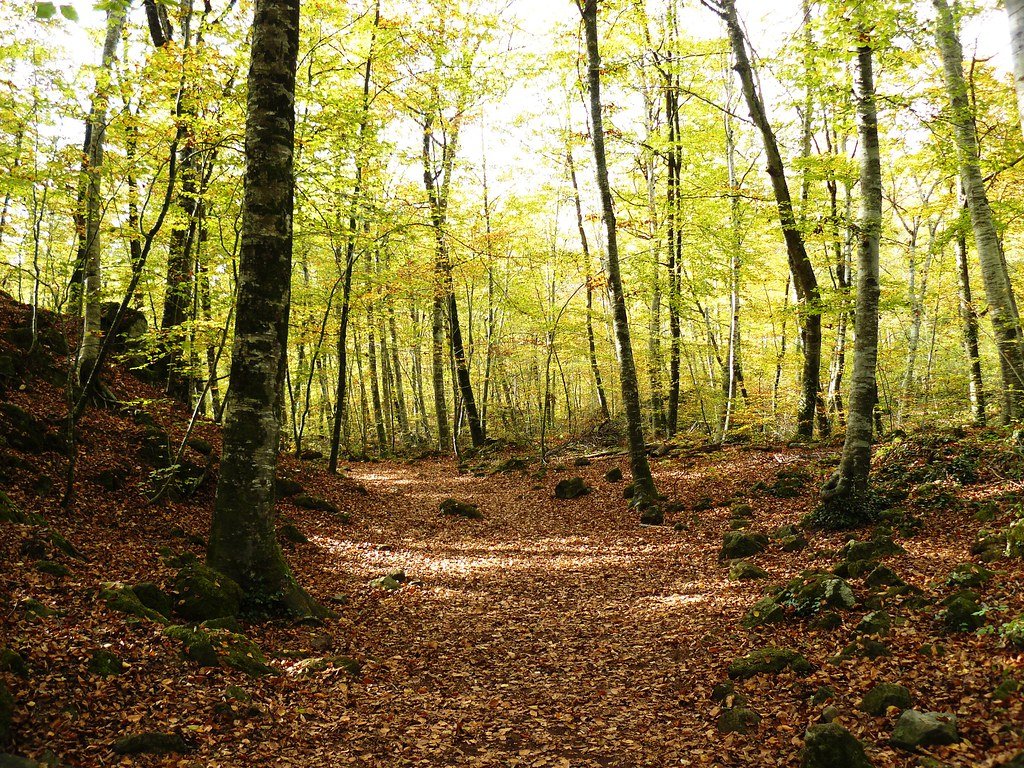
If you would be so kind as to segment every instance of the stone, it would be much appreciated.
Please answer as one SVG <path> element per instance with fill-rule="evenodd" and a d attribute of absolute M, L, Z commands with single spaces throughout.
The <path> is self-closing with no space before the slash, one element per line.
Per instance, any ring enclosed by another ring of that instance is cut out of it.
<path fill-rule="evenodd" d="M 747 557 L 764 551 L 768 544 L 768 537 L 761 533 L 751 533 L 740 531 L 731 531 L 723 535 L 723 542 L 719 556 L 719 560 L 724 560 Z"/>
<path fill-rule="evenodd" d="M 664 522 L 664 512 L 661 506 L 654 504 L 646 504 L 641 507 L 640 512 L 640 524 L 643 526 L 661 526 Z"/>
<path fill-rule="evenodd" d="M 30 453 L 41 453 L 48 449 L 46 425 L 23 408 L 11 402 L 0 402 L 0 418 L 6 423 L 0 429 L 6 438 L 9 445 L 19 450 Z"/>
<path fill-rule="evenodd" d="M 460 501 L 453 498 L 446 498 L 440 504 L 439 509 L 441 515 L 446 516 L 477 520 L 482 519 L 483 515 L 480 511 L 477 505 L 467 502 Z"/>
<path fill-rule="evenodd" d="M 232 667 L 253 676 L 267 674 L 274 671 L 257 645 L 245 635 L 222 629 L 210 629 L 180 625 L 175 625 L 166 628 L 163 633 L 165 637 L 180 641 L 182 645 L 182 656 L 204 667 Z"/>
<path fill-rule="evenodd" d="M 181 754 L 190 752 L 194 749 L 179 733 L 155 732 L 143 732 L 123 737 L 115 742 L 112 747 L 113 753 L 121 755 L 144 754 Z"/>
<path fill-rule="evenodd" d="M 8 672 L 22 678 L 28 678 L 29 674 L 28 666 L 22 655 L 13 649 L 6 647 L 0 647 L 0 672 Z"/>
<path fill-rule="evenodd" d="M 819 716 L 819 722 L 824 723 L 829 723 L 838 719 L 841 713 L 838 707 L 834 705 L 831 705 L 824 707 Z"/>
<path fill-rule="evenodd" d="M 386 590 L 387 591 L 395 591 L 401 588 L 401 584 L 396 580 L 388 576 L 383 576 L 371 580 L 368 585 L 373 588 Z"/>
<path fill-rule="evenodd" d="M 623 473 L 621 469 L 616 466 L 605 473 L 604 477 L 607 482 L 614 483 L 622 482 L 623 477 Z"/>
<path fill-rule="evenodd" d="M 44 764 L 31 759 L 4 753 L 0 755 L 0 768 L 49 768 Z"/>
<path fill-rule="evenodd" d="M 1009 526 L 1006 532 L 1006 541 L 1005 556 L 1019 559 L 1024 558 L 1024 518 L 1017 520 Z"/>
<path fill-rule="evenodd" d="M 843 622 L 842 617 L 837 613 L 833 611 L 826 611 L 821 613 L 811 622 L 810 627 L 813 629 L 829 631 L 837 629 L 842 626 Z"/>
<path fill-rule="evenodd" d="M 3 680 L 0 680 L 0 743 L 6 743 L 10 741 L 13 734 L 13 721 L 15 710 L 15 701 Z"/>
<path fill-rule="evenodd" d="M 582 456 L 574 459 L 573 466 L 578 467 L 583 467 L 590 466 L 591 462 L 588 458 Z"/>
<path fill-rule="evenodd" d="M 905 586 L 906 582 L 901 578 L 891 569 L 884 565 L 878 565 L 865 577 L 864 585 L 870 588 L 877 588 L 885 586 Z"/>
<path fill-rule="evenodd" d="M 156 584 L 152 582 L 141 582 L 131 587 L 131 589 L 142 605 L 166 617 L 171 615 L 173 603 L 170 597 Z"/>
<path fill-rule="evenodd" d="M 692 512 L 698 512 L 707 511 L 714 508 L 715 505 L 711 497 L 704 496 L 695 500 L 691 507 Z"/>
<path fill-rule="evenodd" d="M 518 457 L 510 457 L 501 461 L 492 466 L 489 471 L 491 474 L 506 473 L 514 471 L 523 471 L 528 468 L 529 462 L 525 459 Z"/>
<path fill-rule="evenodd" d="M 953 568 L 945 582 L 947 586 L 952 586 L 966 588 L 978 588 L 991 580 L 994 572 L 980 565 L 973 563 L 961 563 Z"/>
<path fill-rule="evenodd" d="M 282 538 L 289 542 L 298 544 L 303 543 L 307 543 L 310 541 L 295 524 L 289 522 L 282 525 L 280 529 L 280 534 Z"/>
<path fill-rule="evenodd" d="M 70 570 L 62 564 L 54 561 L 42 559 L 35 562 L 34 569 L 38 572 L 53 576 L 59 578 L 70 575 Z"/>
<path fill-rule="evenodd" d="M 912 700 L 909 690 L 902 685 L 889 683 L 879 683 L 874 686 L 865 694 L 858 707 L 862 711 L 875 716 L 885 715 L 890 707 L 895 707 L 902 711 L 911 708 Z"/>
<path fill-rule="evenodd" d="M 779 527 L 772 535 L 772 537 L 779 540 L 783 540 L 791 537 L 800 535 L 800 530 L 796 525 L 790 524 L 786 524 Z"/>
<path fill-rule="evenodd" d="M 301 508 L 324 512 L 335 515 L 341 514 L 341 511 L 337 505 L 325 499 L 307 494 L 298 494 L 290 499 L 291 503 L 296 506 Z"/>
<path fill-rule="evenodd" d="M 834 688 L 828 685 L 820 685 L 810 699 L 810 703 L 815 706 L 819 706 L 830 700 L 835 700 L 837 694 Z"/>
<path fill-rule="evenodd" d="M 747 611 L 742 620 L 742 625 L 748 629 L 772 623 L 777 623 L 785 620 L 786 616 L 785 608 L 777 603 L 774 597 L 766 596 L 758 601 Z"/>
<path fill-rule="evenodd" d="M 797 535 L 784 538 L 781 542 L 781 547 L 782 551 L 791 553 L 801 551 L 807 547 L 809 542 L 807 538 L 801 535 Z"/>
<path fill-rule="evenodd" d="M 746 734 L 756 729 L 762 718 L 756 711 L 745 707 L 735 707 L 721 711 L 717 719 L 717 728 L 721 734 L 733 733 Z"/>
<path fill-rule="evenodd" d="M 21 601 L 21 606 L 27 615 L 32 615 L 41 618 L 49 618 L 58 615 L 58 611 L 36 599 L 32 598 L 27 598 Z"/>
<path fill-rule="evenodd" d="M 852 590 L 847 582 L 840 578 L 835 578 L 824 581 L 822 585 L 822 591 L 823 603 L 828 606 L 837 609 L 851 609 L 856 606 L 857 602 Z"/>
<path fill-rule="evenodd" d="M 754 515 L 754 511 L 751 505 L 744 503 L 736 503 L 730 509 L 730 519 L 751 519 Z"/>
<path fill-rule="evenodd" d="M 862 744 L 846 729 L 837 723 L 829 722 L 810 726 L 804 736 L 805 745 L 800 754 L 800 768 L 872 768 L 872 764 L 867 757 Z"/>
<path fill-rule="evenodd" d="M 730 566 L 728 575 L 731 580 L 741 581 L 767 578 L 769 574 L 765 570 L 746 560 L 735 560 Z"/>
<path fill-rule="evenodd" d="M 243 594 L 240 586 L 231 578 L 201 563 L 194 563 L 185 566 L 178 572 L 173 581 L 173 591 L 176 596 L 174 611 L 185 619 L 200 622 L 204 620 L 236 615 L 239 611 Z"/>
<path fill-rule="evenodd" d="M 971 548 L 971 554 L 975 555 L 984 562 L 993 562 L 1003 557 L 1006 553 L 1007 541 L 1007 535 L 1005 531 L 996 532 L 981 530 Z"/>
<path fill-rule="evenodd" d="M 579 477 L 562 479 L 556 486 L 554 492 L 555 498 L 563 500 L 571 500 L 587 494 L 591 491 L 586 485 L 583 479 Z"/>
<path fill-rule="evenodd" d="M 304 493 L 304 486 L 299 482 L 291 478 L 283 477 L 275 477 L 275 489 L 276 497 L 281 498 L 294 496 Z"/>
<path fill-rule="evenodd" d="M 830 660 L 834 663 L 839 663 L 843 661 L 858 658 L 874 659 L 878 658 L 891 656 L 892 654 L 889 648 L 883 643 L 868 637 L 862 636 L 849 644 L 835 657 Z"/>
<path fill-rule="evenodd" d="M 948 745 L 959 741 L 956 716 L 951 713 L 924 712 L 909 709 L 904 711 L 897 722 L 890 741 L 896 747 L 910 751 L 922 747 Z"/>
<path fill-rule="evenodd" d="M 814 668 L 804 657 L 797 652 L 772 646 L 768 646 L 754 651 L 733 661 L 729 666 L 728 674 L 731 679 L 741 680 L 749 678 L 759 674 L 777 674 L 787 671 L 792 671 L 797 674 L 802 675 L 810 674 Z"/>
<path fill-rule="evenodd" d="M 869 613 L 865 615 L 857 626 L 855 631 L 862 634 L 882 636 L 887 634 L 891 628 L 892 622 L 890 615 L 885 610 L 877 610 Z"/>
<path fill-rule="evenodd" d="M 124 671 L 124 666 L 122 660 L 117 655 L 110 651 L 105 649 L 98 649 L 92 653 L 88 666 L 89 673 L 105 677 L 119 675 Z"/>
<path fill-rule="evenodd" d="M 977 601 L 976 596 L 968 591 L 962 591 L 947 601 L 945 609 L 939 613 L 938 617 L 945 630 L 949 632 L 969 632 L 977 630 L 984 625 L 985 619 L 980 605 Z"/>

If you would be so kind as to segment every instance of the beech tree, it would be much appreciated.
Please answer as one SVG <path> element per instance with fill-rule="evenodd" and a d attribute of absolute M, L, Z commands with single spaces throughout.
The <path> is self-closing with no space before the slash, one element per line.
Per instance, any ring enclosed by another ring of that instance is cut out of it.
<path fill-rule="evenodd" d="M 251 64 L 249 69 L 245 150 L 246 162 L 237 303 L 227 411 L 224 423 L 221 465 L 207 557 L 209 565 L 236 580 L 244 591 L 246 605 L 253 610 L 308 616 L 323 612 L 295 581 L 275 536 L 275 473 L 282 426 L 292 258 L 293 170 L 295 114 L 295 78 L 299 41 L 299 0 L 257 0 L 253 19 Z"/>

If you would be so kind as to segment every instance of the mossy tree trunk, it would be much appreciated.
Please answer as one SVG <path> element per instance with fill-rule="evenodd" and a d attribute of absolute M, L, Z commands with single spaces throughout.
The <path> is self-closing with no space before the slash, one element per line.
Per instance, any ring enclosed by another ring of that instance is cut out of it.
<path fill-rule="evenodd" d="M 275 507 L 274 477 L 282 428 L 292 253 L 293 167 L 295 112 L 295 75 L 299 38 L 299 0 L 256 0 L 248 88 L 245 145 L 246 164 L 235 328 L 230 375 L 229 403 L 224 425 L 221 465 L 207 559 L 211 566 L 235 579 L 245 591 L 245 605 L 250 611 L 308 616 L 322 612 L 296 582 L 278 544 L 274 529 Z"/>
<path fill-rule="evenodd" d="M 973 230 L 994 336 L 998 350 L 1002 385 L 1002 420 L 1004 424 L 1019 422 L 1024 416 L 1024 351 L 1013 292 L 999 243 L 998 235 L 980 167 L 978 137 L 967 85 L 963 73 L 963 51 L 957 34 L 953 15 L 946 0 L 932 0 L 937 12 L 936 33 L 957 145 L 961 180 Z"/>
<path fill-rule="evenodd" d="M 860 179 L 862 191 L 862 207 L 857 262 L 857 288 L 855 312 L 855 335 L 853 369 L 851 375 L 848 419 L 841 462 L 836 472 L 823 489 L 822 496 L 827 501 L 841 497 L 862 499 L 868 488 L 872 447 L 873 413 L 877 396 L 876 373 L 878 345 L 879 267 L 879 245 L 882 217 L 882 182 L 872 61 L 873 51 L 870 46 L 860 45 L 857 55 L 857 109 L 861 149 Z"/>
<path fill-rule="evenodd" d="M 607 240 L 606 267 L 613 308 L 612 316 L 615 341 L 620 361 L 620 383 L 627 424 L 629 455 L 635 489 L 634 502 L 639 505 L 649 505 L 657 502 L 658 496 L 647 458 L 638 382 L 632 347 L 626 302 L 620 271 L 616 221 L 606 159 L 600 86 L 601 62 L 598 44 L 597 21 L 597 0 L 584 0 L 581 9 L 584 25 L 588 63 L 589 104 L 592 124 L 592 137 L 597 179 Z"/>

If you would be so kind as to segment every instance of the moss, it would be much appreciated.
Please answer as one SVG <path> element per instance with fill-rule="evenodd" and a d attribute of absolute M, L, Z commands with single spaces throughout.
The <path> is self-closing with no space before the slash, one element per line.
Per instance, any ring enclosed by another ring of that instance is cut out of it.
<path fill-rule="evenodd" d="M 152 582 L 140 582 L 131 588 L 138 599 L 144 606 L 155 611 L 164 616 L 170 616 L 172 609 L 172 600 L 159 586 Z"/>
<path fill-rule="evenodd" d="M 308 543 L 309 539 L 302 532 L 294 523 L 285 523 L 280 528 L 280 535 L 287 541 L 298 544 L 301 543 Z"/>
<path fill-rule="evenodd" d="M 26 613 L 42 618 L 49 618 L 58 614 L 58 611 L 33 598 L 28 598 L 22 601 L 21 605 Z"/>
<path fill-rule="evenodd" d="M 477 505 L 467 502 L 460 501 L 453 498 L 446 498 L 440 503 L 439 510 L 441 515 L 446 516 L 460 517 L 475 520 L 482 519 L 483 515 L 480 511 Z"/>
<path fill-rule="evenodd" d="M 124 613 L 130 616 L 147 619 L 162 624 L 166 624 L 168 620 L 166 616 L 151 608 L 144 605 L 136 594 L 131 588 L 114 585 L 101 591 L 100 598 L 104 600 L 110 609 Z"/>
<path fill-rule="evenodd" d="M 104 649 L 100 649 L 93 652 L 88 665 L 88 669 L 90 673 L 104 677 L 119 675 L 123 672 L 124 668 L 122 660 L 114 653 Z"/>
<path fill-rule="evenodd" d="M 0 679 L 0 743 L 9 741 L 13 734 L 13 722 L 15 711 L 15 701 L 4 682 Z"/>
<path fill-rule="evenodd" d="M 193 747 L 185 741 L 181 735 L 176 733 L 152 732 L 144 732 L 127 736 L 117 740 L 112 746 L 112 750 L 117 754 L 123 755 L 140 754 L 158 754 L 187 753 L 192 751 Z"/>
<path fill-rule="evenodd" d="M 208 629 L 178 625 L 173 625 L 164 629 L 164 636 L 182 642 L 182 656 L 202 666 L 209 667 L 228 666 L 255 676 L 269 673 L 275 671 L 266 662 L 266 658 L 256 644 L 244 635 L 221 629 Z"/>
<path fill-rule="evenodd" d="M 790 670 L 800 675 L 810 674 L 814 668 L 804 657 L 795 651 L 769 646 L 752 652 L 733 661 L 729 666 L 728 674 L 731 679 L 747 679 L 758 674 L 769 673 L 776 674 Z"/>
<path fill-rule="evenodd" d="M 199 562 L 185 565 L 174 578 L 173 587 L 176 595 L 175 612 L 188 620 L 197 621 L 237 615 L 240 609 L 243 594 L 240 586 L 231 578 Z"/>
<path fill-rule="evenodd" d="M 621 469 L 616 466 L 605 473 L 605 480 L 610 483 L 617 483 L 622 481 L 623 477 L 623 473 Z"/>
<path fill-rule="evenodd" d="M 587 494 L 591 491 L 582 478 L 578 477 L 562 479 L 556 485 L 554 492 L 555 498 L 562 500 L 571 500 Z"/>
<path fill-rule="evenodd" d="M 812 725 L 807 731 L 804 738 L 805 745 L 800 754 L 800 768 L 872 768 L 872 764 L 866 756 L 863 745 L 846 729 L 837 723 L 828 723 Z"/>
<path fill-rule="evenodd" d="M 53 576 L 59 578 L 70 575 L 70 570 L 62 564 L 51 560 L 39 560 L 34 565 L 34 569 L 38 572 Z"/>
<path fill-rule="evenodd" d="M 885 714 L 889 707 L 895 707 L 902 711 L 911 707 L 912 701 L 909 690 L 900 684 L 880 683 L 871 688 L 865 695 L 858 706 L 859 709 L 874 716 L 880 716 Z"/>
<path fill-rule="evenodd" d="M 6 646 L 0 648 L 0 672 L 8 672 L 22 678 L 27 678 L 29 675 L 29 670 L 27 664 L 22 656 L 16 651 Z"/>
<path fill-rule="evenodd" d="M 337 505 L 325 499 L 306 494 L 300 494 L 293 497 L 291 501 L 295 506 L 306 509 L 326 512 L 330 514 L 340 514 L 341 511 Z"/>

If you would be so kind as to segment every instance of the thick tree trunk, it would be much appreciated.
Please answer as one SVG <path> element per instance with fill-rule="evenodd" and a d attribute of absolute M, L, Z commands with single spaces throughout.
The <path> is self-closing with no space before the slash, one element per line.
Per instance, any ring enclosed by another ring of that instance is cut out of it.
<path fill-rule="evenodd" d="M 862 45 L 858 48 L 857 87 L 857 108 L 861 150 L 860 178 L 862 193 L 862 208 L 857 263 L 857 286 L 855 326 L 854 360 L 851 377 L 848 420 L 842 457 L 837 471 L 824 488 L 822 494 L 825 501 L 841 497 L 862 499 L 868 488 L 872 448 L 873 414 L 877 398 L 876 371 L 878 344 L 879 267 L 879 246 L 882 218 L 882 182 L 872 66 L 872 47 Z M 865 522 L 853 518 L 850 523 Z"/>
<path fill-rule="evenodd" d="M 767 161 L 767 169 L 771 182 L 786 246 L 789 265 L 800 306 L 801 332 L 803 355 L 800 396 L 797 418 L 797 436 L 809 439 L 813 434 L 815 414 L 820 394 L 821 323 L 819 290 L 815 274 L 796 220 L 784 166 L 775 134 L 767 117 L 763 101 L 757 89 L 747 51 L 747 43 L 736 13 L 735 0 L 722 0 L 721 5 L 735 59 L 734 67 L 740 79 L 743 94 L 753 122 L 761 134 Z"/>
<path fill-rule="evenodd" d="M 274 480 L 282 425 L 292 257 L 293 165 L 295 113 L 295 72 L 299 41 L 299 0 L 256 0 L 248 88 L 245 145 L 246 162 L 236 316 L 230 378 L 229 406 L 225 419 L 221 464 L 207 557 L 210 566 L 232 577 L 243 588 L 247 610 L 305 616 L 322 614 L 322 610 L 297 584 L 276 540 Z"/>
<path fill-rule="evenodd" d="M 598 45 L 597 20 L 597 0 L 585 0 L 581 8 L 584 23 L 588 61 L 589 104 L 592 124 L 592 136 L 597 178 L 607 239 L 607 271 L 613 307 L 613 326 L 616 345 L 620 360 L 620 382 L 627 425 L 630 461 L 635 489 L 634 501 L 641 505 L 654 505 L 658 496 L 647 458 L 637 374 L 633 354 L 625 295 L 620 272 L 615 214 L 607 167 L 600 88 L 601 62 Z"/>
<path fill-rule="evenodd" d="M 96 363 L 102 343 L 101 314 L 102 295 L 101 258 L 102 182 L 108 99 L 112 90 L 110 84 L 114 59 L 125 20 L 125 8 L 116 3 L 108 12 L 101 64 L 96 90 L 87 123 L 86 165 L 84 231 L 83 292 L 83 328 L 76 366 L 76 375 L 79 386 L 85 386 Z"/>
<path fill-rule="evenodd" d="M 974 234 L 993 332 L 999 354 L 1002 390 L 1002 420 L 1004 424 L 1019 422 L 1024 416 L 1024 354 L 1012 288 L 1000 248 L 998 237 L 979 162 L 979 147 L 973 113 L 962 68 L 962 48 L 956 33 L 953 17 L 946 0 L 932 0 L 937 12 L 936 36 L 942 61 L 946 87 L 950 103 L 958 150 L 961 180 Z"/>

